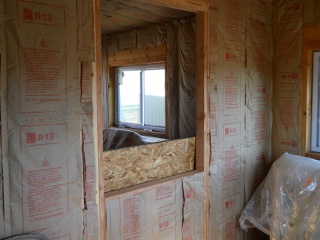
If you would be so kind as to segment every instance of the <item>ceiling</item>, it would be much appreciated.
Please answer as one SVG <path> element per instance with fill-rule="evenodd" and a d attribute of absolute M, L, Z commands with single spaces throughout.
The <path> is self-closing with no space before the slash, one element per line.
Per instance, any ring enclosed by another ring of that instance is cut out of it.
<path fill-rule="evenodd" d="M 132 28 L 141 27 L 157 23 L 165 22 L 170 20 L 187 17 L 195 14 L 194 13 L 173 9 L 165 7 L 152 5 L 152 4 L 137 2 L 133 0 L 101 0 L 101 31 L 103 34 L 128 30 Z"/>

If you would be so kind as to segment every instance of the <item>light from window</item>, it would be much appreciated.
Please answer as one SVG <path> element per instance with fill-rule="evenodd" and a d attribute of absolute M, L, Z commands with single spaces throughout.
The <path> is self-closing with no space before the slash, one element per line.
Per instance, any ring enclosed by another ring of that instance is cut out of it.
<path fill-rule="evenodd" d="M 311 144 L 311 151 L 320 152 L 320 117 L 319 119 L 320 113 L 320 51 L 317 51 L 313 53 L 313 88 L 312 109 L 312 128 L 311 139 L 312 137 Z"/>
<path fill-rule="evenodd" d="M 117 125 L 135 128 L 149 129 L 161 131 L 164 131 L 165 127 L 165 69 L 163 64 L 159 65 L 145 66 L 123 67 L 117 68 L 117 84 L 118 88 L 117 90 L 118 94 L 117 101 L 118 108 L 117 119 Z"/>

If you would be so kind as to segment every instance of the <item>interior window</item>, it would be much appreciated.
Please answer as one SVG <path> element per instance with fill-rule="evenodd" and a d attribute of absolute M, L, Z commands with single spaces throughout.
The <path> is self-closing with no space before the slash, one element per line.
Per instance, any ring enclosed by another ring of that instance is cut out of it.
<path fill-rule="evenodd" d="M 311 137 L 312 141 L 311 142 L 311 151 L 318 152 L 320 152 L 320 117 L 319 118 L 320 112 L 320 51 L 315 51 L 313 54 L 313 88 L 312 109 L 312 120 Z"/>
<path fill-rule="evenodd" d="M 159 64 L 155 65 L 145 65 L 125 67 L 120 67 L 116 68 L 116 91 L 117 95 L 116 100 L 116 125 L 126 127 L 159 131 L 165 132 L 166 123 L 165 96 L 165 68 L 164 64 Z"/>

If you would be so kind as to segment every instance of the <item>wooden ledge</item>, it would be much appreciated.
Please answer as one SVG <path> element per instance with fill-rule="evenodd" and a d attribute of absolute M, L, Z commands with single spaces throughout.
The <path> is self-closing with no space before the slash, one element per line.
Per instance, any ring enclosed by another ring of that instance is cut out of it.
<path fill-rule="evenodd" d="M 320 160 L 320 153 L 316 152 L 307 152 L 306 154 L 306 158 L 307 157 L 315 159 Z"/>
<path fill-rule="evenodd" d="M 152 181 L 136 185 L 118 190 L 111 191 L 104 194 L 105 199 L 105 203 L 106 202 L 110 200 L 119 198 L 132 194 L 139 193 L 157 188 L 162 186 L 173 182 L 179 180 L 192 176 L 198 173 L 201 173 L 201 171 L 194 170 L 189 172 L 183 173 L 168 177 Z"/>

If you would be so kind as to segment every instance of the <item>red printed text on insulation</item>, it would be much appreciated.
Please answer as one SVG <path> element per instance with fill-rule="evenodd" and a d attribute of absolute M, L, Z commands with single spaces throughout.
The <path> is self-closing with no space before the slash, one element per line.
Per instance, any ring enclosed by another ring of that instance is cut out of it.
<path fill-rule="evenodd" d="M 223 125 L 224 137 L 226 138 L 234 136 L 237 136 L 241 134 L 241 123 L 239 122 L 235 123 L 225 124 Z"/>
<path fill-rule="evenodd" d="M 24 202 L 27 202 L 28 210 L 27 212 L 28 216 L 28 223 L 42 222 L 49 219 L 58 217 L 66 214 L 68 210 L 68 183 L 65 176 L 67 176 L 67 167 L 60 166 L 58 167 L 50 167 L 50 165 L 43 165 L 43 163 L 41 167 L 34 170 L 27 171 L 27 176 L 28 190 L 24 192 Z"/>
<path fill-rule="evenodd" d="M 266 116 L 265 112 L 254 112 L 253 115 L 253 140 L 256 141 L 262 141 L 266 139 Z"/>
<path fill-rule="evenodd" d="M 123 219 L 122 218 L 123 224 L 123 239 L 127 240 L 132 239 L 138 239 L 140 235 L 141 222 L 140 213 L 140 205 L 141 207 L 140 199 L 138 195 L 137 195 L 123 200 L 123 211 L 122 215 Z"/>
<path fill-rule="evenodd" d="M 175 231 L 176 223 L 175 225 L 176 217 L 176 212 L 173 212 L 173 213 L 160 217 L 159 218 L 159 229 L 160 233 L 166 231 L 171 230 L 169 229 L 174 229 Z"/>
<path fill-rule="evenodd" d="M 176 203 L 176 193 L 175 195 L 176 187 L 174 182 L 160 187 L 156 189 L 156 198 L 158 206 L 159 209 L 165 207 L 172 205 Z"/>
<path fill-rule="evenodd" d="M 240 81 L 240 77 L 236 76 L 225 76 L 224 79 L 224 109 L 227 110 L 238 110 L 240 107 L 241 100 Z"/>
<path fill-rule="evenodd" d="M 235 147 L 230 149 L 225 149 L 224 154 L 224 161 L 223 159 L 224 168 L 223 177 L 225 182 L 239 180 L 240 178 L 241 167 L 240 162 L 240 148 L 235 148 Z"/>
<path fill-rule="evenodd" d="M 28 147 L 31 147 L 47 145 L 66 144 L 67 142 L 67 124 L 63 123 L 63 124 L 41 125 L 29 125 L 21 126 L 20 129 L 20 135 L 21 137 L 20 142 L 20 146 L 21 152 L 24 148 Z"/>
<path fill-rule="evenodd" d="M 66 101 L 66 87 L 67 77 L 65 63 L 66 65 L 65 57 L 66 55 L 64 51 L 47 49 L 45 39 L 42 39 L 39 43 L 43 48 L 26 48 L 24 51 L 25 69 L 20 69 L 20 72 L 25 74 L 25 78 L 20 74 L 20 105 L 28 104 L 48 103 Z M 20 107 L 20 112 L 25 112 L 27 110 L 22 107 Z"/>
<path fill-rule="evenodd" d="M 87 62 L 83 62 L 81 65 L 81 102 L 84 103 L 91 103 L 92 101 L 92 78 L 93 76 L 91 63 Z"/>
<path fill-rule="evenodd" d="M 231 189 L 226 189 L 228 190 L 224 190 L 224 201 L 223 199 L 224 206 L 223 208 L 224 212 L 230 211 L 231 209 L 235 207 L 239 207 L 240 205 L 240 199 L 241 197 L 240 192 L 233 192 L 233 190 Z"/>
<path fill-rule="evenodd" d="M 18 2 L 17 0 L 18 18 L 19 22 L 18 23 L 19 28 L 22 23 L 26 24 L 39 25 L 45 25 L 51 27 L 65 27 L 65 7 L 63 6 L 42 3 L 38 3 L 19 0 Z"/>

